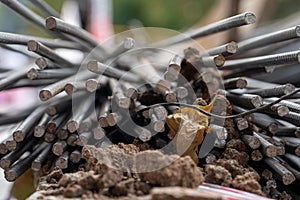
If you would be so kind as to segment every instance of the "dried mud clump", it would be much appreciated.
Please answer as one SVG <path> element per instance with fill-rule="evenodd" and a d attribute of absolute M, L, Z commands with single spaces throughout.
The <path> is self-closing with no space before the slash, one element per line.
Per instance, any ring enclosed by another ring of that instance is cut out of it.
<path fill-rule="evenodd" d="M 96 148 L 95 146 L 87 145 L 82 149 L 82 157 L 87 161 L 87 165 L 86 166 L 87 170 L 92 170 L 99 174 L 101 174 L 103 169 L 102 168 L 108 167 L 119 171 L 123 171 L 128 172 L 130 173 L 133 165 L 133 155 L 137 153 L 140 150 L 132 144 L 125 146 L 122 144 L 118 144 L 120 145 L 113 145 L 108 148 Z"/>
<path fill-rule="evenodd" d="M 58 183 L 58 181 L 62 178 L 63 174 L 62 170 L 58 168 L 54 169 L 51 173 L 47 175 L 47 182 L 52 183 Z"/>
<path fill-rule="evenodd" d="M 227 148 L 226 149 L 223 154 L 223 158 L 228 159 L 233 159 L 238 161 L 238 163 L 242 165 L 243 166 L 244 166 L 248 163 L 249 159 L 249 155 L 245 152 L 236 150 L 237 149 Z"/>
<path fill-rule="evenodd" d="M 153 150 L 140 151 L 136 146 L 132 145 L 119 144 L 104 148 L 97 148 L 93 146 L 85 146 L 82 151 L 83 158 L 87 161 L 86 171 L 80 171 L 73 173 L 67 173 L 63 174 L 61 170 L 57 169 L 50 173 L 46 179 L 46 183 L 40 184 L 44 186 L 36 193 L 45 196 L 55 195 L 55 199 L 71 198 L 94 199 L 108 199 L 112 198 L 125 199 L 139 199 L 139 196 L 143 196 L 145 200 L 148 198 L 152 188 L 158 186 L 162 187 L 173 186 L 177 186 L 189 188 L 195 188 L 203 182 L 204 178 L 201 170 L 193 161 L 190 157 L 180 157 L 177 155 L 165 155 L 159 151 Z"/>
<path fill-rule="evenodd" d="M 235 149 L 239 151 L 244 151 L 244 152 L 247 150 L 247 146 L 244 142 L 239 139 L 231 139 L 231 140 L 227 142 L 226 147 L 229 148 Z"/>
<path fill-rule="evenodd" d="M 230 186 L 232 181 L 232 177 L 229 171 L 223 167 L 222 166 L 212 165 L 206 165 L 205 168 L 206 175 L 205 176 L 205 180 L 206 182 L 221 185 L 226 186 Z"/>
<path fill-rule="evenodd" d="M 214 164 L 210 164 L 205 166 L 205 182 L 227 186 L 233 187 L 244 191 L 251 192 L 256 194 L 263 195 L 263 193 L 261 189 L 261 185 L 259 183 L 260 177 L 258 173 L 252 168 L 248 167 L 243 167 L 237 160 L 231 159 L 218 159 Z"/>
<path fill-rule="evenodd" d="M 223 167 L 227 169 L 232 175 L 234 177 L 238 175 L 242 175 L 248 172 L 252 172 L 256 174 L 255 176 L 259 181 L 259 176 L 257 172 L 251 168 L 245 168 L 241 165 L 239 164 L 237 160 L 229 159 L 218 159 L 215 164 Z"/>
<path fill-rule="evenodd" d="M 263 195 L 263 192 L 261 191 L 261 187 L 257 180 L 255 180 L 252 173 L 247 173 L 243 175 L 237 175 L 232 182 L 232 186 L 235 188 L 249 192 L 254 193 L 259 195 Z"/>
<path fill-rule="evenodd" d="M 139 153 L 135 156 L 136 168 L 137 172 L 147 172 L 145 173 L 139 173 L 139 177 L 144 181 L 148 181 L 150 184 L 158 186 L 180 186 L 184 187 L 195 188 L 204 181 L 203 175 L 201 171 L 189 156 L 184 157 L 180 157 L 176 155 L 165 155 L 158 151 L 146 151 Z M 147 164 L 143 165 L 142 163 L 152 163 L 151 165 Z M 152 170 L 156 168 L 158 170 Z"/>

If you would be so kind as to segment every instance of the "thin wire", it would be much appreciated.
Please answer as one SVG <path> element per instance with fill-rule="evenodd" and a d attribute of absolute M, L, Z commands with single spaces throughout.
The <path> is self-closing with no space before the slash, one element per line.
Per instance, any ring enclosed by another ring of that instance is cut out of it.
<path fill-rule="evenodd" d="M 299 92 L 300 92 L 300 87 L 292 92 L 282 96 L 278 99 L 270 103 L 257 108 L 252 109 L 248 111 L 238 114 L 225 116 L 217 115 L 206 111 L 193 105 L 184 103 L 175 103 L 177 102 L 171 103 L 173 102 L 167 103 L 162 103 L 154 104 L 145 108 L 140 110 L 139 113 L 149 109 L 161 106 L 182 106 L 186 107 L 191 108 L 200 112 L 205 115 L 209 116 L 210 117 L 214 117 L 222 119 L 230 119 L 235 118 L 242 117 L 249 114 L 260 111 L 280 102 L 280 101 L 293 95 Z"/>

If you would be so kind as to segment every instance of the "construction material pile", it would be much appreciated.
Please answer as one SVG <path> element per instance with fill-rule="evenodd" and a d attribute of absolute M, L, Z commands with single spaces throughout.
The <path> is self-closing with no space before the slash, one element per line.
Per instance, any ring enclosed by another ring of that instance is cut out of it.
<path fill-rule="evenodd" d="M 9 181 L 14 181 L 31 168 L 33 172 L 42 176 L 48 175 L 48 184 L 56 183 L 56 187 L 42 195 L 61 195 L 67 197 L 86 197 L 107 196 L 148 195 L 152 187 L 178 186 L 195 188 L 204 182 L 226 186 L 277 199 L 299 198 L 300 168 L 300 113 L 298 81 L 294 68 L 299 64 L 299 50 L 289 50 L 290 42 L 299 37 L 299 27 L 297 26 L 257 36 L 238 42 L 233 42 L 207 50 L 200 49 L 188 43 L 191 39 L 195 39 L 219 32 L 254 23 L 256 17 L 251 13 L 243 13 L 185 33 L 185 37 L 173 36 L 162 41 L 155 41 L 144 48 L 136 47 L 139 42 L 135 38 L 125 37 L 117 44 L 109 49 L 99 44 L 89 33 L 54 16 L 44 19 L 17 1 L 9 0 L 0 0 L 8 7 L 34 24 L 49 32 L 55 39 L 49 39 L 12 33 L 0 32 L 0 46 L 16 52 L 15 44 L 27 47 L 29 52 L 21 51 L 35 63 L 21 70 L 0 70 L 0 90 L 4 92 L 15 88 L 30 87 L 39 89 L 39 102 L 24 110 L 0 115 L 1 134 L 7 135 L 0 144 L 0 167 L 5 170 L 5 178 Z M 85 56 L 80 62 L 74 62 L 61 53 L 60 49 L 71 49 Z M 152 193 L 152 199 L 158 199 L 164 195 L 164 190 L 155 189 Z M 53 14 L 42 1 L 37 1 L 45 14 L 49 16 Z M 282 70 L 289 74 L 289 70 L 294 72 L 289 76 L 283 75 L 274 80 L 274 75 Z M 160 49 L 169 49 L 178 54 L 167 54 Z M 47 186 L 40 185 L 39 189 L 43 190 Z M 190 195 L 200 195 L 185 191 Z M 263 82 L 254 77 L 263 78 Z M 74 174 L 62 174 L 74 171 Z"/>

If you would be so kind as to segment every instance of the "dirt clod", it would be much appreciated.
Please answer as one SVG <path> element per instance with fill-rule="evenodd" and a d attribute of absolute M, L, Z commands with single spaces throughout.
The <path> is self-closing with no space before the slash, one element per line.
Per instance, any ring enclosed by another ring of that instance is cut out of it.
<path fill-rule="evenodd" d="M 230 186 L 232 181 L 232 177 L 229 171 L 223 167 L 222 166 L 212 165 L 206 165 L 205 168 L 206 175 L 205 176 L 205 182 L 222 185 L 225 186 Z"/>

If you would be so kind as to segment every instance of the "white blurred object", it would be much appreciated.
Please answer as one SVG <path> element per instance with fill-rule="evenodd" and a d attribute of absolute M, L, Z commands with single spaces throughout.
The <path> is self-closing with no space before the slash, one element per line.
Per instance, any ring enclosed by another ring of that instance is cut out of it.
<path fill-rule="evenodd" d="M 28 64 L 28 57 L 19 53 L 18 53 L 11 51 L 3 49 L 1 49 L 0 52 L 0 66 L 5 69 L 12 69 L 23 68 L 24 64 L 25 66 L 27 62 Z"/>
<path fill-rule="evenodd" d="M 68 0 L 66 1 L 65 1 L 62 7 L 61 14 L 61 18 L 68 23 L 73 25 L 81 27 L 81 23 L 79 11 L 79 6 L 77 2 L 72 0 Z"/>
<path fill-rule="evenodd" d="M 0 185 L 1 183 L 0 191 L 0 195 L 1 193 L 0 198 L 1 200 L 8 199 L 9 199 L 10 195 L 10 191 L 13 185 L 13 182 L 8 182 L 4 177 L 4 170 L 2 169 L 0 169 Z"/>
<path fill-rule="evenodd" d="M 105 40 L 109 37 L 113 35 L 114 31 L 113 30 L 113 22 L 112 18 L 113 18 L 112 12 L 113 14 L 112 7 L 112 1 L 110 0 L 90 0 L 91 9 L 89 19 L 88 27 L 88 31 L 95 36 L 96 40 L 100 42 Z"/>

